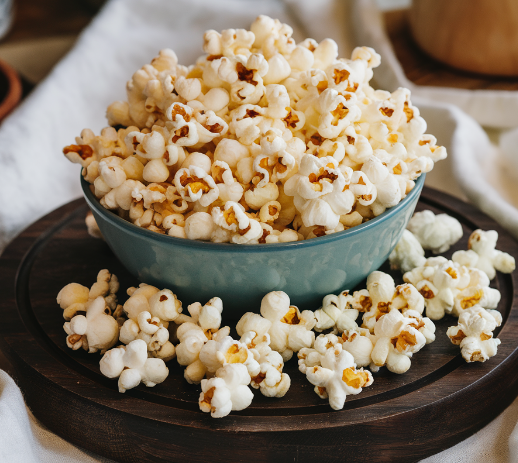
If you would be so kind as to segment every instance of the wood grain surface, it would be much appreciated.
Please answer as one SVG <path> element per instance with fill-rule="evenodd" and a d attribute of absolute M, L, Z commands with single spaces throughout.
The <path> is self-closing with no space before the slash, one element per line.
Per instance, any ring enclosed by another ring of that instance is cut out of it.
<path fill-rule="evenodd" d="M 99 371 L 99 355 L 66 348 L 62 313 L 55 298 L 62 286 L 73 281 L 90 286 L 101 268 L 108 268 L 121 280 L 120 303 L 125 301 L 124 289 L 137 283 L 118 262 L 105 243 L 88 236 L 84 223 L 87 206 L 79 199 L 51 213 L 24 231 L 6 250 L 0 260 L 0 282 L 4 296 L 0 302 L 0 344 L 15 368 L 15 377 L 36 417 L 51 430 L 76 445 L 113 459 L 126 462 L 190 461 L 194 462 L 275 461 L 325 462 L 362 461 L 416 461 L 447 448 L 476 432 L 506 408 L 518 394 L 518 313 L 515 276 L 499 274 L 491 284 L 503 293 L 499 308 L 505 321 L 497 333 L 502 342 L 495 357 L 484 363 L 466 364 L 445 335 L 448 326 L 457 324 L 450 315 L 437 322 L 437 340 L 413 356 L 411 369 L 404 375 L 391 374 L 384 368 L 374 375 L 375 383 L 356 396 L 348 396 L 343 411 L 334 411 L 313 392 L 313 387 L 298 370 L 296 357 L 287 363 L 285 369 L 292 379 L 291 389 L 283 399 L 269 399 L 254 390 L 255 397 L 251 407 L 222 419 L 214 419 L 198 410 L 199 386 L 189 385 L 183 378 L 183 369 L 173 359 L 168 365 L 170 374 L 165 382 L 153 388 L 140 386 L 121 395 L 117 390 L 117 381 L 104 378 Z M 518 244 L 493 221 L 471 206 L 435 190 L 424 188 L 418 208 L 450 213 L 461 221 L 465 232 L 463 238 L 447 255 L 458 249 L 465 249 L 470 232 L 476 228 L 495 229 L 500 233 L 499 248 L 518 258 Z M 398 284 L 402 281 L 399 273 L 391 272 Z M 387 264 L 381 270 L 390 271 Z"/>
<path fill-rule="evenodd" d="M 461 71 L 450 67 L 432 58 L 418 47 L 411 35 L 408 20 L 408 10 L 404 9 L 384 12 L 384 18 L 386 31 L 392 45 L 397 58 L 401 65 L 407 78 L 416 84 L 420 85 L 474 89 L 509 90 L 518 90 L 518 77 L 490 77 Z"/>

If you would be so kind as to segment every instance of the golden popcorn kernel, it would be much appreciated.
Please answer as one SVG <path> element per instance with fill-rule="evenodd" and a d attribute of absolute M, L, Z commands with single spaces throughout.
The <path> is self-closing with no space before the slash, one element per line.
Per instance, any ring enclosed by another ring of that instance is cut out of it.
<path fill-rule="evenodd" d="M 269 205 L 268 208 L 269 215 L 273 217 L 274 216 L 278 213 L 278 208 L 274 205 Z"/>
<path fill-rule="evenodd" d="M 431 140 L 420 140 L 419 143 L 420 146 L 423 146 L 430 143 Z"/>
<path fill-rule="evenodd" d="M 160 296 L 159 301 L 161 302 L 163 302 L 169 299 L 168 298 L 166 295 L 161 295 L 163 296 Z"/>
<path fill-rule="evenodd" d="M 473 232 L 468 241 L 468 249 L 472 249 L 472 242 L 476 242 L 480 241 L 481 237 L 479 233 Z"/>
<path fill-rule="evenodd" d="M 288 167 L 286 165 L 282 164 L 281 159 L 283 158 L 279 158 L 276 164 L 275 163 L 274 169 L 278 172 L 276 173 L 281 173 L 281 174 L 287 171 Z"/>
<path fill-rule="evenodd" d="M 347 385 L 356 389 L 360 388 L 367 384 L 369 380 L 368 374 L 363 371 L 357 371 L 352 368 L 347 368 L 343 370 L 342 379 Z"/>
<path fill-rule="evenodd" d="M 332 111 L 331 110 L 331 114 L 333 117 L 332 126 L 337 126 L 339 121 L 345 117 L 346 117 L 349 112 L 349 109 L 342 104 L 344 103 L 339 103 L 336 108 Z"/>
<path fill-rule="evenodd" d="M 184 138 L 188 136 L 190 131 L 189 126 L 184 126 L 179 129 L 175 131 L 175 136 L 171 139 L 172 143 L 176 143 L 180 138 Z"/>
<path fill-rule="evenodd" d="M 397 143 L 398 141 L 398 135 L 396 134 L 390 134 L 387 138 L 388 142 L 391 143 Z"/>
<path fill-rule="evenodd" d="M 350 84 L 346 89 L 345 91 L 347 92 L 354 93 L 356 92 L 359 86 L 359 84 L 358 83 L 354 83 L 351 87 Z M 344 95 L 344 97 L 346 100 L 350 99 L 350 96 L 348 95 Z"/>
<path fill-rule="evenodd" d="M 358 184 L 361 185 L 366 185 L 365 180 L 364 182 L 363 176 L 360 176 L 359 181 L 358 179 Z"/>
<path fill-rule="evenodd" d="M 484 362 L 484 357 L 481 351 L 476 351 L 471 354 L 470 361 L 471 362 L 477 361 Z"/>
<path fill-rule="evenodd" d="M 351 342 L 352 341 L 357 337 L 357 333 L 355 332 L 352 333 L 351 336 L 347 336 L 344 331 L 344 333 L 342 333 L 342 338 L 343 342 L 347 342 L 347 341 Z"/>
<path fill-rule="evenodd" d="M 300 120 L 298 116 L 297 115 L 293 113 L 292 109 L 289 107 L 284 108 L 288 111 L 288 112 L 287 116 L 283 119 L 287 127 L 294 129 L 295 129 L 297 124 Z"/>
<path fill-rule="evenodd" d="M 315 145 L 321 146 L 320 145 L 324 142 L 324 138 L 320 135 L 317 132 L 310 137 L 310 141 Z"/>
<path fill-rule="evenodd" d="M 370 194 L 366 195 L 362 195 L 360 196 L 363 200 L 368 201 L 370 201 L 372 199 L 372 195 Z"/>
<path fill-rule="evenodd" d="M 492 335 L 489 335 L 485 333 L 481 333 L 480 335 L 480 339 L 483 341 L 488 340 L 492 338 Z"/>
<path fill-rule="evenodd" d="M 260 115 L 257 111 L 251 109 L 247 109 L 244 118 L 252 118 L 256 117 Z"/>
<path fill-rule="evenodd" d="M 343 82 L 349 78 L 350 74 L 347 70 L 341 70 L 335 69 L 333 78 L 336 85 L 341 84 L 339 83 Z"/>
<path fill-rule="evenodd" d="M 390 312 L 390 310 L 391 302 L 379 302 L 377 308 L 378 312 L 376 315 L 376 320 L 379 320 L 380 317 Z"/>
<path fill-rule="evenodd" d="M 238 233 L 242 236 L 246 234 L 251 228 L 251 227 L 250 223 L 245 229 L 238 229 Z"/>
<path fill-rule="evenodd" d="M 319 170 L 318 174 L 310 173 L 308 177 L 310 183 L 314 184 L 313 188 L 316 191 L 322 191 L 322 186 L 320 183 L 321 180 L 331 183 L 337 179 L 338 175 L 331 172 L 326 171 L 323 166 Z M 335 167 L 332 165 L 331 163 L 331 167 Z M 320 188 L 316 188 L 317 185 Z"/>
<path fill-rule="evenodd" d="M 246 68 L 243 64 L 239 63 L 237 63 L 236 68 L 237 73 L 240 81 L 244 81 L 255 86 L 259 83 L 258 82 L 253 80 L 254 74 L 254 69 L 250 70 Z"/>
<path fill-rule="evenodd" d="M 355 139 L 354 137 L 347 135 L 347 140 L 349 144 L 354 145 L 356 140 Z"/>
<path fill-rule="evenodd" d="M 412 109 L 409 107 L 408 102 L 405 102 L 403 111 L 405 114 L 407 118 L 407 122 L 408 124 L 413 117 L 414 117 L 414 113 Z"/>
<path fill-rule="evenodd" d="M 243 363 L 248 359 L 248 354 L 245 348 L 239 348 L 239 346 L 235 344 L 232 344 L 225 355 L 225 359 L 227 363 Z"/>
<path fill-rule="evenodd" d="M 418 330 L 423 327 L 425 327 L 425 324 L 423 319 L 418 319 L 414 317 L 410 317 L 414 320 L 412 323 L 413 326 Z"/>
<path fill-rule="evenodd" d="M 383 114 L 381 115 L 383 115 L 387 117 L 391 117 L 393 115 L 394 111 L 395 110 L 390 108 L 384 107 L 383 107 L 378 110 Z"/>
<path fill-rule="evenodd" d="M 426 299 L 431 299 L 435 297 L 435 295 L 433 291 L 426 285 L 424 285 L 419 291 L 420 294 Z"/>
<path fill-rule="evenodd" d="M 467 297 L 461 300 L 460 305 L 462 309 L 466 309 L 472 307 L 480 302 L 484 295 L 484 293 L 482 289 L 480 289 L 475 292 L 475 294 L 470 297 Z"/>
<path fill-rule="evenodd" d="M 204 127 L 212 133 L 220 133 L 223 131 L 224 127 L 221 125 L 217 123 L 216 124 L 210 125 L 203 125 L 203 127 Z"/>
<path fill-rule="evenodd" d="M 417 344 L 417 340 L 415 335 L 407 331 L 402 331 L 399 335 L 391 339 L 393 345 L 399 352 L 404 352 L 408 346 L 413 346 Z"/>
<path fill-rule="evenodd" d="M 212 411 L 214 411 L 211 405 L 211 402 L 213 398 L 215 390 L 215 387 L 212 387 L 204 393 L 203 398 L 203 399 L 200 404 L 201 407 L 202 403 L 204 406 L 205 404 L 207 408 L 211 408 Z"/>
<path fill-rule="evenodd" d="M 458 277 L 458 273 L 453 268 L 449 267 L 444 271 L 454 279 L 457 279 Z"/>
<path fill-rule="evenodd" d="M 208 61 L 212 61 L 220 59 L 224 56 L 222 55 L 211 55 L 207 56 L 206 60 Z"/>
<path fill-rule="evenodd" d="M 251 377 L 251 382 L 257 384 L 255 385 L 259 385 L 266 377 L 266 373 L 260 372 L 258 375 L 252 378 Z"/>
<path fill-rule="evenodd" d="M 280 321 L 287 324 L 292 325 L 297 325 L 301 323 L 301 320 L 299 316 L 298 308 L 294 306 L 290 306 L 289 310 Z"/>
<path fill-rule="evenodd" d="M 205 193 L 209 192 L 210 188 L 208 184 L 202 179 L 201 179 L 196 176 L 188 176 L 185 171 L 180 178 L 180 183 L 182 186 L 190 188 L 191 192 L 195 195 L 200 189 Z"/>
<path fill-rule="evenodd" d="M 323 226 L 318 226 L 313 230 L 313 234 L 318 237 L 323 236 L 325 236 L 325 227 Z"/>
<path fill-rule="evenodd" d="M 360 296 L 359 302 L 361 307 L 360 311 L 365 312 L 369 311 L 372 306 L 372 299 L 368 296 L 362 296 L 364 295 Z"/>
<path fill-rule="evenodd" d="M 216 165 L 214 165 L 212 169 L 213 169 L 213 171 L 212 176 L 216 184 L 217 183 L 223 183 L 223 175 L 226 171 L 227 169 L 221 167 Z"/>
<path fill-rule="evenodd" d="M 81 158 L 81 159 L 85 160 L 93 155 L 93 149 L 88 145 L 69 145 L 63 148 L 63 154 L 67 154 L 70 152 L 74 152 L 78 154 Z"/>
<path fill-rule="evenodd" d="M 174 105 L 173 107 L 171 116 L 171 120 L 175 121 L 177 115 L 178 115 L 182 116 L 185 121 L 188 122 L 191 120 L 191 117 L 182 106 L 178 105 Z"/>
<path fill-rule="evenodd" d="M 227 224 L 230 225 L 234 224 L 238 225 L 238 221 L 236 217 L 234 209 L 231 207 L 227 209 L 222 213 Z"/>
<path fill-rule="evenodd" d="M 328 87 L 328 82 L 325 80 L 319 82 L 316 87 L 320 95 L 324 90 L 326 90 Z"/>
<path fill-rule="evenodd" d="M 69 335 L 67 338 L 67 342 L 71 344 L 75 344 L 81 340 L 82 339 L 82 335 L 76 334 L 72 334 L 74 335 Z"/>
<path fill-rule="evenodd" d="M 259 243 L 266 243 L 266 238 L 270 233 L 271 232 L 265 229 L 264 228 L 262 235 L 259 239 Z"/>
<path fill-rule="evenodd" d="M 396 175 L 401 175 L 402 173 L 402 168 L 400 164 L 396 165 L 393 169 L 393 173 Z"/>

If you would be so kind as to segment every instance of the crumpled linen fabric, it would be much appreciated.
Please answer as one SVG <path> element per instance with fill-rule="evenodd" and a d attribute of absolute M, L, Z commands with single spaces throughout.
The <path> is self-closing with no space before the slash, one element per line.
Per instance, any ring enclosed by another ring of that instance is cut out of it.
<path fill-rule="evenodd" d="M 73 49 L 10 117 L 0 126 L 0 196 L 3 200 L 0 209 L 0 252 L 13 237 L 32 222 L 59 206 L 81 195 L 78 168 L 63 158 L 62 147 L 72 143 L 84 127 L 92 128 L 97 134 L 106 124 L 105 109 L 112 101 L 125 98 L 125 84 L 133 72 L 152 59 L 161 48 L 168 47 L 175 50 L 181 63 L 189 64 L 202 53 L 202 35 L 205 30 L 247 27 L 258 14 L 267 14 L 293 25 L 297 41 L 309 36 L 319 40 L 330 36 L 338 42 L 341 56 L 348 56 L 352 50 L 350 36 L 345 26 L 355 0 L 224 0 L 110 0 L 81 35 Z M 0 370 L 0 461 L 21 462 L 86 462 L 107 460 L 84 452 L 45 429 L 25 407 L 21 393 L 11 378 Z M 462 184 L 461 165 L 458 154 L 471 157 L 482 156 L 488 141 L 478 124 L 455 107 L 415 99 L 429 125 L 429 130 L 448 148 L 450 156 L 446 161 L 441 161 L 427 177 L 427 183 L 459 196 L 464 195 L 458 184 Z M 507 439 L 518 414 L 517 401 L 499 417 L 475 435 L 454 447 L 426 460 L 430 463 L 437 461 L 502 462 L 508 460 Z M 472 199 L 477 193 L 476 189 L 467 195 Z M 518 455 L 518 450 L 511 450 L 510 455 Z"/>

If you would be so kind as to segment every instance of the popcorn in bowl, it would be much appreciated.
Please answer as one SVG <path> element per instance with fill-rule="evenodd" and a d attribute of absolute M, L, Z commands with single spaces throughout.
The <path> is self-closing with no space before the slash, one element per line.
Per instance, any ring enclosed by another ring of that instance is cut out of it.
<path fill-rule="evenodd" d="M 63 151 L 69 160 L 82 165 L 82 174 L 102 206 L 138 226 L 161 234 L 197 240 L 246 244 L 289 242 L 332 234 L 368 221 L 399 203 L 412 189 L 417 178 L 446 156 L 445 148 L 436 145 L 434 136 L 425 134 L 426 124 L 410 101 L 410 91 L 401 88 L 392 93 L 374 89 L 368 84 L 381 57 L 368 47 L 355 48 L 350 59 L 338 58 L 337 44 L 328 38 L 319 44 L 310 38 L 296 44 L 290 27 L 266 16 L 258 16 L 249 30 L 207 31 L 204 36 L 204 54 L 191 66 L 180 65 L 174 52 L 166 49 L 135 73 L 127 85 L 127 101 L 112 103 L 107 110 L 108 126 L 98 135 L 87 129 Z"/>

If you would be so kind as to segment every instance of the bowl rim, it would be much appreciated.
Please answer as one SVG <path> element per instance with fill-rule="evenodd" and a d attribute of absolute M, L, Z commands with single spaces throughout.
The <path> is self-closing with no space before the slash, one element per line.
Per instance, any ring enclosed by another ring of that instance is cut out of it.
<path fill-rule="evenodd" d="M 90 208 L 94 208 L 101 216 L 118 228 L 122 228 L 126 232 L 138 237 L 151 239 L 166 244 L 196 248 L 204 250 L 223 251 L 227 252 L 231 250 L 235 251 L 260 252 L 266 252 L 274 250 L 290 250 L 310 247 L 341 240 L 357 234 L 374 227 L 390 219 L 421 193 L 426 176 L 424 172 L 415 182 L 414 186 L 408 195 L 396 205 L 388 209 L 378 216 L 366 222 L 343 231 L 324 236 L 306 240 L 281 243 L 270 243 L 266 245 L 225 243 L 216 243 L 169 236 L 139 227 L 120 217 L 110 210 L 103 207 L 90 189 L 90 184 L 81 176 L 81 186 L 86 200 Z"/>

